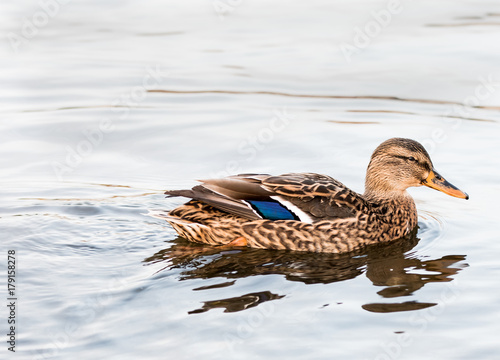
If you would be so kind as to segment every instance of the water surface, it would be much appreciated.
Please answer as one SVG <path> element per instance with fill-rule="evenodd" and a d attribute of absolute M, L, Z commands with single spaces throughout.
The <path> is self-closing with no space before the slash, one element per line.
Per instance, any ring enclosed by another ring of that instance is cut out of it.
<path fill-rule="evenodd" d="M 498 70 L 500 23 L 500 5 L 491 1 L 401 2 L 400 11 L 392 12 L 388 23 L 373 23 L 389 9 L 385 1 L 197 1 L 185 2 L 152 0 L 139 3 L 83 1 L 62 2 L 48 15 L 37 2 L 3 4 L 0 85 L 1 120 L 0 143 L 1 184 L 2 274 L 6 274 L 8 249 L 17 251 L 18 336 L 15 355 L 4 350 L 8 358 L 37 359 L 151 358 L 318 359 L 498 359 L 500 275 L 496 203 L 499 197 L 500 74 Z M 471 195 L 468 202 L 426 188 L 411 189 L 419 211 L 419 229 L 412 236 L 389 245 L 345 255 L 299 253 L 250 249 L 224 249 L 188 243 L 163 221 L 146 216 L 148 209 L 170 209 L 181 204 L 183 199 L 163 197 L 164 189 L 191 187 L 195 180 L 244 172 L 280 173 L 305 171 L 330 174 L 360 193 L 370 154 L 379 143 L 393 136 L 413 138 L 425 144 L 438 172 Z M 355 46 L 356 35 L 368 26 L 374 33 L 348 57 L 342 47 Z M 25 20 L 39 24 L 29 36 L 22 33 Z M 7 331 L 5 307 L 1 329 Z"/>

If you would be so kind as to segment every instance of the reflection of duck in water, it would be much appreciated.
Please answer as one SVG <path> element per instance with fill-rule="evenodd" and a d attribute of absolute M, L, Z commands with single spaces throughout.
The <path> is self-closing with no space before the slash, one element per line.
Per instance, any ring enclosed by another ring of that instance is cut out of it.
<path fill-rule="evenodd" d="M 302 252 L 274 251 L 247 248 L 231 249 L 224 247 L 202 246 L 184 241 L 181 237 L 170 247 L 158 252 L 143 261 L 149 265 L 157 263 L 164 264 L 166 269 L 182 269 L 179 280 L 202 279 L 217 279 L 224 278 L 228 280 L 201 287 L 193 290 L 206 290 L 233 285 L 237 279 L 258 275 L 281 274 L 288 280 L 302 282 L 306 284 L 331 283 L 355 278 L 364 273 L 375 286 L 383 288 L 377 293 L 391 302 L 366 304 L 362 307 L 368 311 L 383 312 L 413 310 L 432 306 L 437 304 L 411 301 L 393 302 L 397 298 L 413 294 L 428 283 L 453 281 L 452 277 L 466 265 L 460 262 L 466 258 L 462 255 L 450 255 L 435 259 L 419 260 L 414 254 L 409 252 L 418 242 L 415 229 L 410 235 L 385 245 L 372 245 L 362 250 L 347 254 L 307 253 Z M 215 308 L 223 308 L 228 312 L 240 311 L 260 304 L 264 302 L 282 298 L 285 294 L 277 294 L 267 290 L 224 299 L 206 301 L 201 309 L 194 310 L 190 313 L 202 312 Z"/>
<path fill-rule="evenodd" d="M 172 190 L 165 193 L 174 196 L 182 196 L 192 198 L 188 203 L 168 212 L 155 212 L 151 215 L 167 220 L 180 235 L 191 241 L 215 245 L 225 244 L 258 248 L 298 250 L 303 251 L 338 253 L 349 252 L 374 243 L 393 241 L 409 234 L 417 226 L 417 213 L 413 198 L 405 191 L 408 187 L 425 185 L 453 196 L 467 199 L 468 195 L 449 183 L 436 172 L 428 154 L 421 144 L 409 139 L 393 138 L 382 143 L 373 153 L 366 174 L 365 194 L 361 195 L 349 189 L 338 181 L 328 176 L 309 173 L 289 174 L 278 176 L 247 174 L 206 181 L 190 190 Z"/>

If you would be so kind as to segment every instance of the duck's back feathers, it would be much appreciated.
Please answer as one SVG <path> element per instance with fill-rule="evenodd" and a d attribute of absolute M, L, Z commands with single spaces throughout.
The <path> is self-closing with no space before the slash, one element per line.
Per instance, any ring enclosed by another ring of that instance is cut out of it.
<path fill-rule="evenodd" d="M 331 220 L 342 218 L 355 217 L 358 212 L 363 210 L 366 204 L 361 195 L 347 188 L 345 185 L 329 176 L 312 173 L 291 173 L 283 175 L 268 177 L 263 182 L 263 186 L 277 195 L 277 198 L 289 202 L 307 214 L 312 220 L 312 222 L 322 220 Z"/>

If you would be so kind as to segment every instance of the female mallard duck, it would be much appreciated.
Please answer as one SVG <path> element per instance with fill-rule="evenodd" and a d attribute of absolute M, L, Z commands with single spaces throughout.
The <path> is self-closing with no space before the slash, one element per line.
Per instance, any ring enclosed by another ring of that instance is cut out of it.
<path fill-rule="evenodd" d="M 417 213 L 413 198 L 405 191 L 408 187 L 425 185 L 456 197 L 468 199 L 468 195 L 449 183 L 434 170 L 430 157 L 422 145 L 414 140 L 399 138 L 392 138 L 382 143 L 373 153 L 367 169 L 364 194 L 358 194 L 331 177 L 312 173 L 293 173 L 276 176 L 256 174 L 243 174 L 220 179 L 206 180 L 189 190 L 169 190 L 165 194 L 192 198 L 189 202 L 169 212 L 158 212 L 152 215 L 167 220 L 180 235 L 191 241 L 216 245 L 247 246 L 257 248 L 297 250 L 302 251 L 339 253 L 348 252 L 372 244 L 391 241 L 406 236 L 417 226 Z"/>

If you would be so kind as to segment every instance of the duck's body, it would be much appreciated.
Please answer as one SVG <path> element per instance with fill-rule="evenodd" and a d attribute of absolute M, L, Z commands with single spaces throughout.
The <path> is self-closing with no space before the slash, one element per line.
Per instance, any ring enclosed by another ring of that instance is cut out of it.
<path fill-rule="evenodd" d="M 379 146 L 373 154 L 367 171 L 365 193 L 360 195 L 329 176 L 309 173 L 298 173 L 275 176 L 255 174 L 245 174 L 214 180 L 207 180 L 190 190 L 175 190 L 165 192 L 171 196 L 182 196 L 194 199 L 170 212 L 158 212 L 153 215 L 168 221 L 180 235 L 191 241 L 217 245 L 233 245 L 260 248 L 339 253 L 352 251 L 370 244 L 391 241 L 408 235 L 417 225 L 417 211 L 413 200 L 405 189 L 410 186 L 427 185 L 457 197 L 468 198 L 466 194 L 449 184 L 434 171 L 428 154 L 420 144 L 412 140 L 395 138 L 388 140 Z"/>

